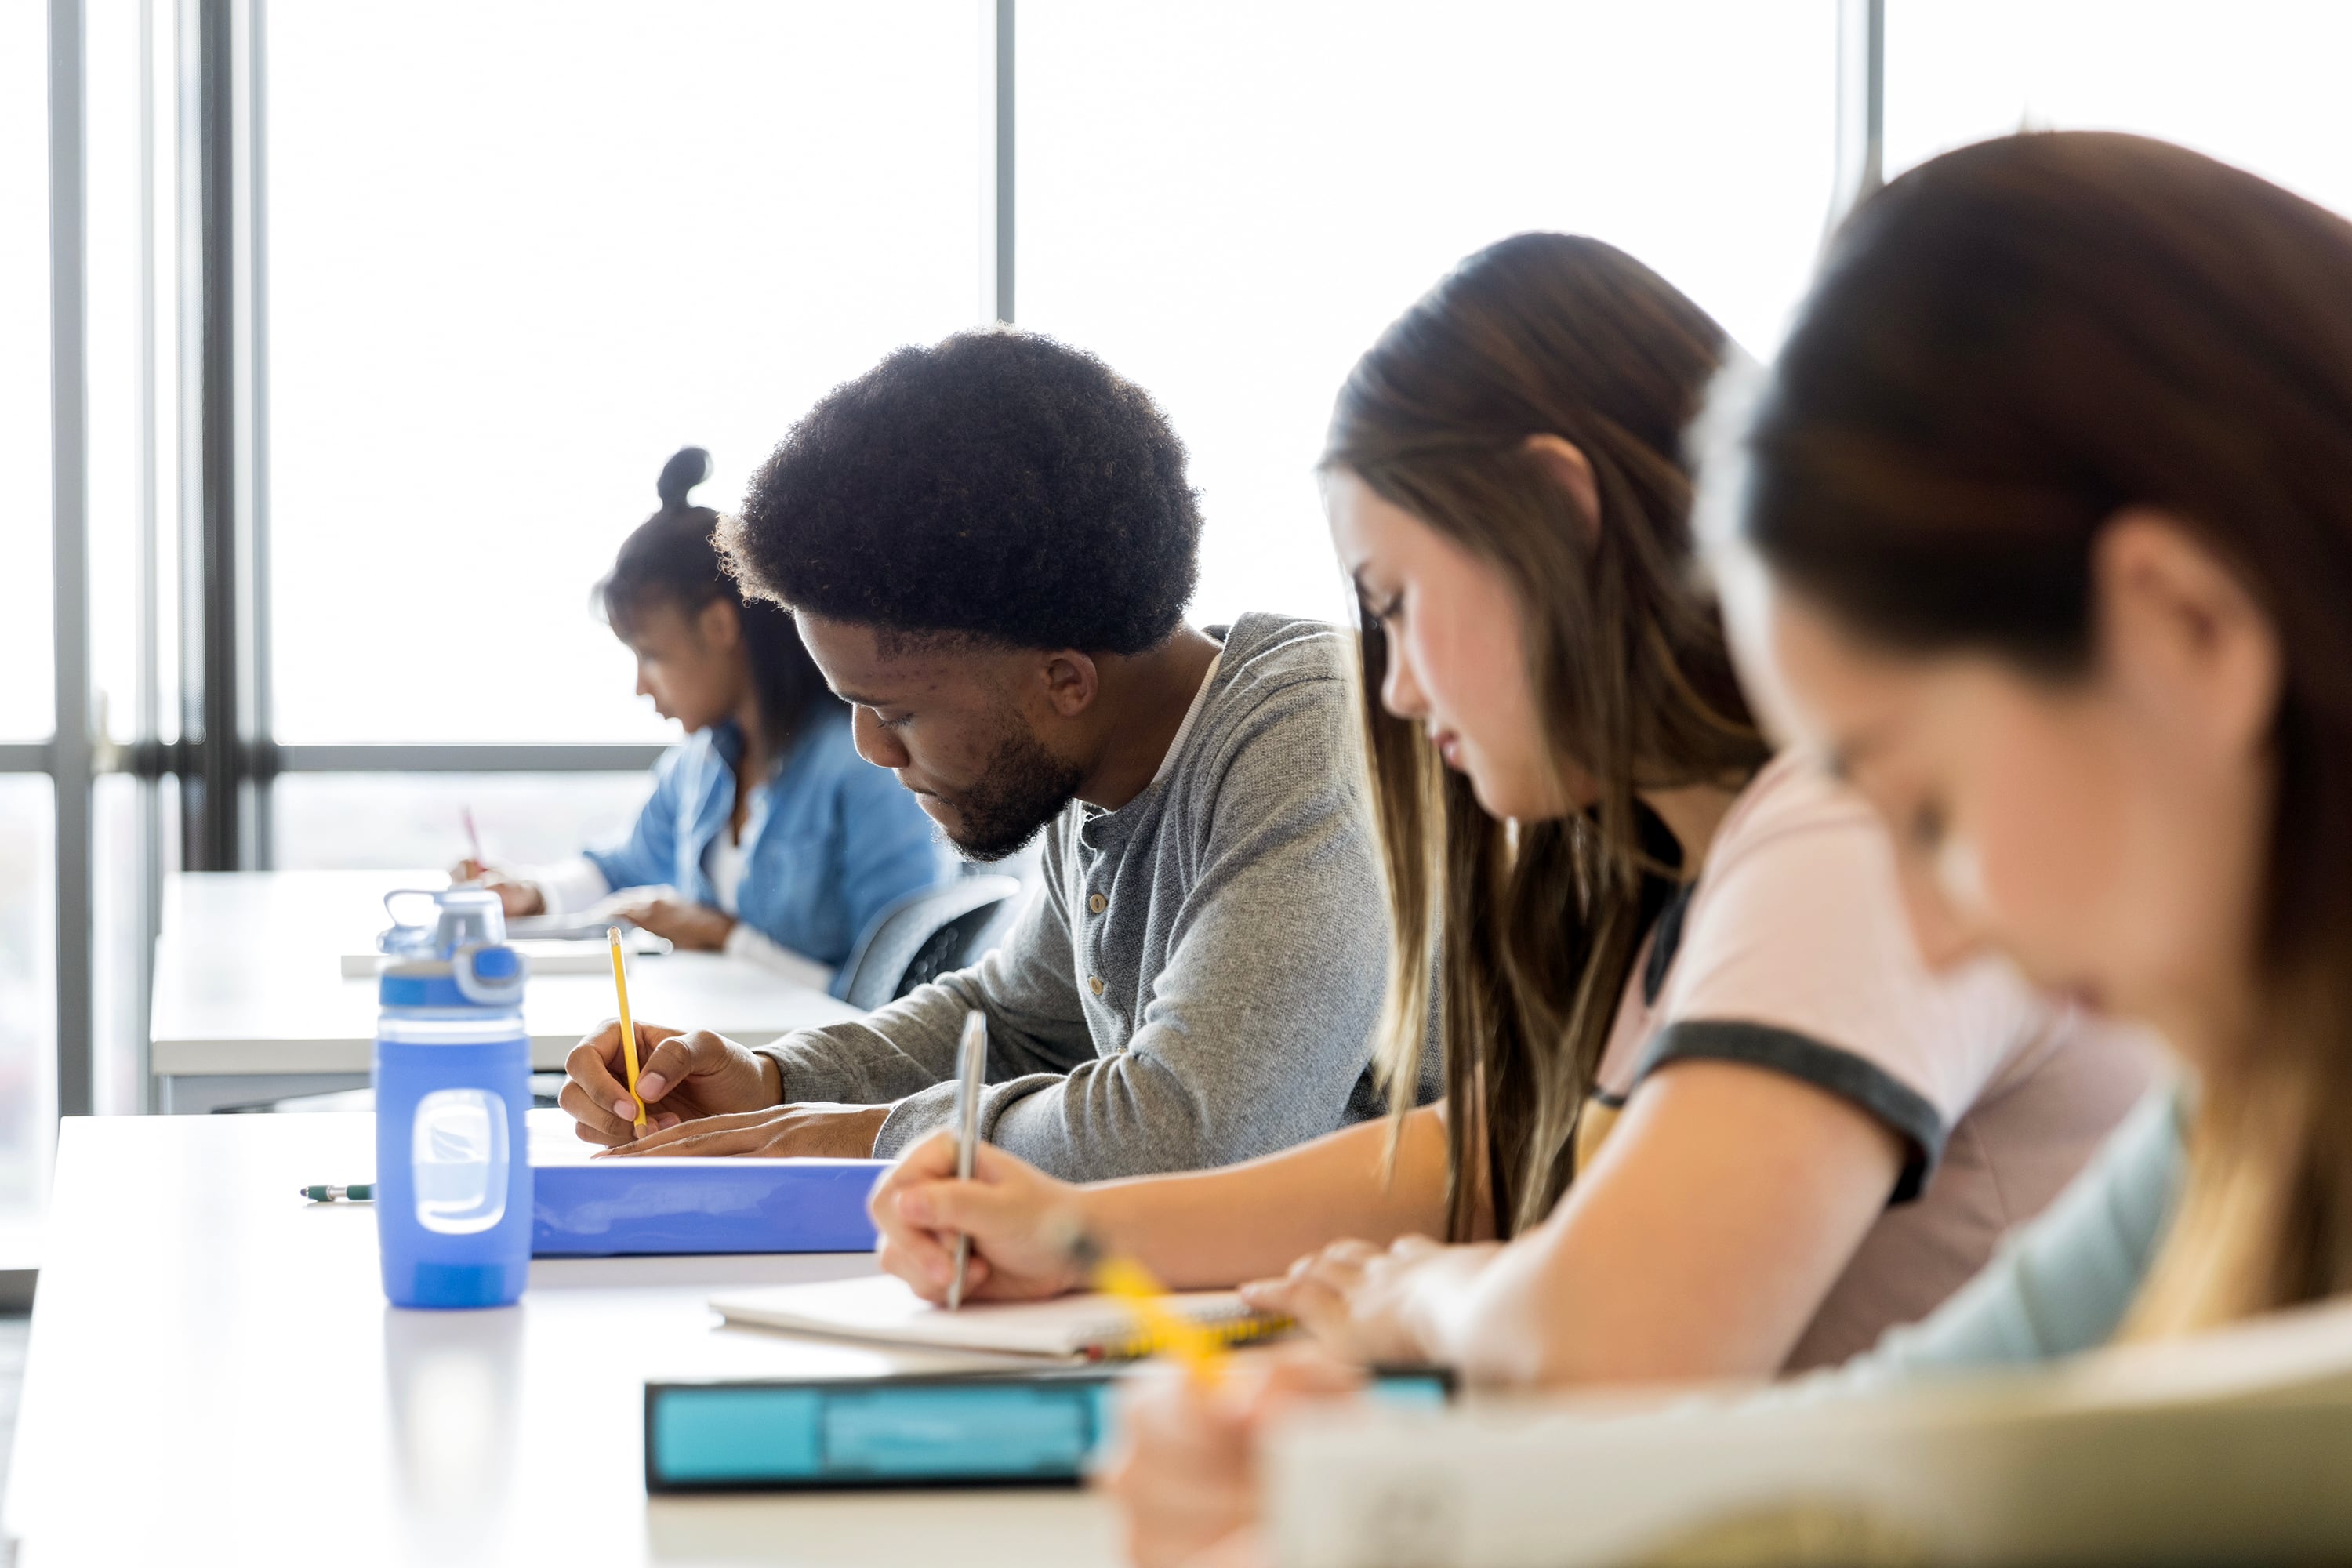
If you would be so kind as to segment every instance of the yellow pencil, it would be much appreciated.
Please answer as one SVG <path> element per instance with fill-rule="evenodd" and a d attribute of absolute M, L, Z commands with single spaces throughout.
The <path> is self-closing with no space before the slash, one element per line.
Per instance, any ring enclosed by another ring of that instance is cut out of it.
<path fill-rule="evenodd" d="M 627 1089 L 635 1110 L 635 1129 L 641 1137 L 646 1129 L 646 1115 L 643 1102 L 638 1094 L 639 1063 L 626 987 L 625 961 L 621 935 L 618 926 L 608 926 L 607 934 L 618 1005 L 618 1024 L 625 1052 Z"/>
<path fill-rule="evenodd" d="M 1055 1239 L 1062 1251 L 1087 1273 L 1096 1289 L 1122 1301 L 1136 1318 L 1143 1342 L 1178 1362 L 1199 1386 L 1213 1387 L 1219 1382 L 1228 1352 L 1226 1338 L 1213 1329 L 1173 1310 L 1166 1303 L 1167 1290 L 1146 1268 L 1129 1257 L 1108 1252 L 1082 1229 L 1064 1221 Z"/>
<path fill-rule="evenodd" d="M 1164 1306 L 1165 1289 L 1138 1263 L 1117 1255 L 1102 1259 L 1093 1271 L 1096 1288 L 1121 1300 L 1136 1317 L 1145 1340 L 1182 1366 L 1187 1375 L 1201 1387 L 1213 1387 L 1220 1380 L 1226 1353 L 1224 1341 L 1207 1327 Z"/>

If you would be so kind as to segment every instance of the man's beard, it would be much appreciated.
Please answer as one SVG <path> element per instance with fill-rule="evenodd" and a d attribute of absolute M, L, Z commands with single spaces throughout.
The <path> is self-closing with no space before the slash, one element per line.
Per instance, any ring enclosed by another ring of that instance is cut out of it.
<path fill-rule="evenodd" d="M 1006 733 L 971 790 L 950 800 L 957 820 L 956 829 L 940 828 L 944 837 L 964 858 L 980 862 L 1000 861 L 1024 849 L 1073 800 L 1082 777 L 1080 770 L 1055 758 L 1016 717 L 1009 717 Z"/>

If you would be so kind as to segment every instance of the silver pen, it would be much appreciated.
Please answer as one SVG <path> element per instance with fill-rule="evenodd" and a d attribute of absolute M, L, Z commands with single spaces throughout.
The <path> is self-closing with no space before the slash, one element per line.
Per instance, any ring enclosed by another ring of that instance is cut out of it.
<path fill-rule="evenodd" d="M 960 1044 L 956 1108 L 958 1180 L 970 1181 L 973 1174 L 979 1128 L 980 1103 L 987 1057 L 987 1027 L 985 1013 L 975 1009 L 967 1011 Z M 949 1310 L 959 1310 L 962 1300 L 970 1250 L 969 1236 L 959 1232 L 954 1247 L 954 1267 L 946 1302 Z"/>

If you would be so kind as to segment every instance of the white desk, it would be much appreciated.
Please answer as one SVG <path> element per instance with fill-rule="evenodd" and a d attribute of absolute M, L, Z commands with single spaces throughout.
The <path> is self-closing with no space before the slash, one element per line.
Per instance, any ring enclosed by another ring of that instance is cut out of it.
<path fill-rule="evenodd" d="M 376 982 L 341 975 L 340 955 L 367 950 L 386 922 L 381 899 L 392 888 L 443 886 L 442 872 L 364 871 L 182 874 L 168 881 L 155 959 L 151 1064 L 165 1110 L 205 1110 L 215 1104 L 363 1085 L 369 1069 L 376 1017 Z M 710 1028 L 753 1045 L 803 1027 L 856 1016 L 856 1010 L 811 988 L 756 966 L 706 953 L 674 953 L 631 963 L 632 1004 L 640 1019 Z M 559 1069 L 572 1047 L 615 1011 L 609 976 L 579 973 L 534 976 L 527 986 L 525 1010 L 535 1068 Z"/>
<path fill-rule="evenodd" d="M 551 1563 L 578 1568 L 654 1563 L 991 1568 L 1114 1563 L 1116 1522 L 1098 1498 L 1075 1491 L 893 1492 L 648 1500 L 642 1484 L 642 1386 L 646 1377 L 731 1372 L 752 1375 L 859 1376 L 888 1369 L 975 1364 L 719 1326 L 704 1301 L 719 1284 L 838 1278 L 871 1268 L 866 1256 L 539 1261 L 521 1305 L 499 1311 L 398 1312 L 382 1300 L 372 1209 L 307 1205 L 295 1192 L 305 1181 L 357 1179 L 373 1170 L 370 1116 L 87 1118 L 65 1121 L 4 1521 L 23 1568 L 86 1563 Z"/>

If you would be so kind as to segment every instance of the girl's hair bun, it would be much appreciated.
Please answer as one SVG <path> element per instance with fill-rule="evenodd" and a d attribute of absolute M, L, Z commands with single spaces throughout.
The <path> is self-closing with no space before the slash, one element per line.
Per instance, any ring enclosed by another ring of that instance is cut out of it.
<path fill-rule="evenodd" d="M 657 494 L 664 510 L 682 508 L 689 492 L 710 477 L 713 466 L 709 452 L 698 447 L 688 447 L 679 450 L 666 463 L 657 481 Z"/>

